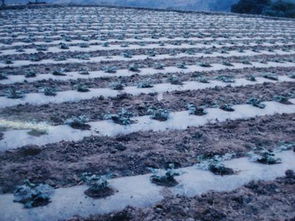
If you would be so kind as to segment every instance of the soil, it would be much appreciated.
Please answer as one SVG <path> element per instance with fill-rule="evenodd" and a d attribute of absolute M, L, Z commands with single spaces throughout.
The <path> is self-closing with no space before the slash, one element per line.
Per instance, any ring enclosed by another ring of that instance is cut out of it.
<path fill-rule="evenodd" d="M 221 154 L 233 152 L 240 156 L 249 151 L 255 147 L 260 147 L 273 148 L 277 146 L 279 141 L 290 142 L 295 142 L 294 133 L 295 135 L 295 114 L 283 115 L 266 116 L 248 119 L 249 120 L 239 120 L 210 124 L 199 127 L 192 127 L 182 131 L 176 130 L 172 130 L 161 132 L 139 132 L 131 134 L 114 137 L 89 137 L 77 142 L 62 142 L 40 146 L 29 146 L 14 150 L 6 151 L 0 153 L 0 185 L 2 192 L 12 192 L 16 185 L 20 185 L 25 178 L 35 183 L 44 182 L 55 187 L 64 187 L 80 184 L 80 177 L 83 172 L 89 172 L 99 174 L 104 174 L 111 173 L 115 176 L 127 176 L 143 174 L 151 172 L 148 168 L 164 168 L 173 163 L 178 167 L 191 166 L 197 162 L 197 156 L 201 154 L 210 155 Z"/>
<path fill-rule="evenodd" d="M 264 101 L 268 101 L 273 100 L 274 96 L 279 95 L 283 95 L 290 98 L 295 96 L 295 82 L 285 82 L 277 83 L 267 83 L 255 85 L 251 85 L 240 87 L 224 87 L 226 88 L 216 87 L 211 89 L 207 89 L 187 91 L 176 91 L 167 93 L 163 93 L 162 99 L 158 100 L 158 94 L 154 93 L 150 94 L 144 94 L 136 96 L 125 94 L 120 95 L 114 98 L 109 98 L 99 97 L 88 100 L 84 100 L 77 102 L 69 102 L 58 104 L 48 104 L 39 106 L 31 105 L 21 105 L 5 108 L 0 111 L 0 117 L 5 119 L 27 121 L 44 121 L 48 123 L 56 125 L 60 124 L 64 124 L 65 120 L 75 116 L 85 115 L 90 121 L 100 120 L 104 119 L 104 115 L 110 113 L 118 113 L 122 108 L 126 108 L 136 116 L 148 115 L 148 109 L 151 107 L 167 109 L 171 111 L 179 111 L 186 110 L 187 103 L 192 103 L 198 106 L 217 107 L 218 105 L 229 104 L 235 105 L 245 103 L 252 97 L 258 98 Z"/>
<path fill-rule="evenodd" d="M 113 195 L 115 192 L 112 188 L 108 187 L 105 188 L 99 191 L 94 191 L 90 189 L 92 188 L 87 189 L 84 193 L 86 193 L 84 194 L 92 198 L 99 199 L 99 198 L 103 198 Z"/>
<path fill-rule="evenodd" d="M 188 221 L 200 220 L 205 221 L 241 220 L 245 221 L 252 220 L 278 220 L 293 221 L 295 218 L 295 179 L 294 172 L 287 171 L 285 177 L 278 178 L 274 181 L 260 181 L 252 182 L 242 187 L 230 192 L 216 192 L 212 191 L 195 197 L 175 196 L 167 196 L 163 200 L 152 207 L 140 209 L 140 208 L 127 207 L 122 211 L 104 215 L 95 215 L 87 218 L 83 218 L 76 216 L 67 221 L 135 221 L 139 220 L 146 221 L 175 221 L 181 220 Z"/>

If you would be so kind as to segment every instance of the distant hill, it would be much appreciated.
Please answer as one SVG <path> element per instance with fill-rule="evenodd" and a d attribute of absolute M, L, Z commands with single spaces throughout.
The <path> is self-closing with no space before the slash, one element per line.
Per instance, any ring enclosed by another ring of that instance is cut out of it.
<path fill-rule="evenodd" d="M 162 8 L 164 9 L 168 8 L 179 9 L 189 10 L 212 11 L 230 11 L 231 5 L 238 2 L 238 0 L 46 0 L 47 2 L 52 3 L 66 3 L 89 4 L 104 4 L 111 5 L 128 6 L 141 7 L 158 8 Z M 7 4 L 24 4 L 28 2 L 28 0 L 6 0 Z"/>

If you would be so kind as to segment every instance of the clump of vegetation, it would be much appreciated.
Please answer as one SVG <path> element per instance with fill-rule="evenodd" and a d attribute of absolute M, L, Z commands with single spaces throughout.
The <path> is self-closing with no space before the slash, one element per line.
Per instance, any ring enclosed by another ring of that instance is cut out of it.
<path fill-rule="evenodd" d="M 32 183 L 28 180 L 25 180 L 23 185 L 17 187 L 15 191 L 14 192 L 14 202 L 18 202 L 24 204 L 24 208 L 29 208 L 41 206 L 44 206 L 50 203 L 50 199 L 54 192 L 54 188 L 46 184 L 36 184 Z"/>
<path fill-rule="evenodd" d="M 201 63 L 200 66 L 202 67 L 206 67 L 207 68 L 212 67 L 212 65 L 208 63 Z"/>
<path fill-rule="evenodd" d="M 125 85 L 123 83 L 119 82 L 114 82 L 110 84 L 110 87 L 114 90 L 123 90 Z"/>
<path fill-rule="evenodd" d="M 2 73 L 0 73 L 0 80 L 3 80 L 8 79 L 7 75 L 6 75 Z"/>
<path fill-rule="evenodd" d="M 86 183 L 89 187 L 84 193 L 88 196 L 94 198 L 102 198 L 107 197 L 114 194 L 115 191 L 109 186 L 108 178 L 109 180 L 111 177 L 111 175 L 101 175 L 103 176 L 93 174 L 88 172 L 86 172 L 82 174 L 82 181 Z"/>
<path fill-rule="evenodd" d="M 226 62 L 226 61 L 222 63 L 224 66 L 233 66 L 233 64 L 229 62 Z"/>
<path fill-rule="evenodd" d="M 90 74 L 88 70 L 82 70 L 78 73 L 81 75 L 89 75 Z"/>
<path fill-rule="evenodd" d="M 291 103 L 288 99 L 288 97 L 279 95 L 275 95 L 277 96 L 274 96 L 274 100 L 280 103 L 287 104 L 291 104 Z"/>
<path fill-rule="evenodd" d="M 153 67 L 154 67 L 154 69 L 160 70 L 164 69 L 164 65 L 160 63 L 155 63 Z"/>
<path fill-rule="evenodd" d="M 36 77 L 36 73 L 32 71 L 28 71 L 30 72 L 25 73 L 25 77 L 27 78 L 31 78 Z"/>
<path fill-rule="evenodd" d="M 260 99 L 256 98 L 250 98 L 247 102 L 247 104 L 250 104 L 254 106 L 255 107 L 257 107 L 261 109 L 264 109 L 266 105 L 260 102 L 262 102 Z"/>
<path fill-rule="evenodd" d="M 86 85 L 82 84 L 77 84 L 75 87 L 78 92 L 89 92 L 90 91 L 88 87 Z"/>
<path fill-rule="evenodd" d="M 202 116 L 207 114 L 207 113 L 203 107 L 198 107 L 195 105 L 191 103 L 187 105 L 187 109 L 189 112 L 189 114 L 194 115 Z"/>
<path fill-rule="evenodd" d="M 47 87 L 46 86 L 43 90 L 44 95 L 49 96 L 56 96 L 56 94 L 57 94 L 55 89 L 53 88 Z"/>
<path fill-rule="evenodd" d="M 151 118 L 159 121 L 167 121 L 169 118 L 170 112 L 168 110 L 164 109 L 160 109 L 150 108 L 148 111 L 149 114 L 151 114 Z"/>
<path fill-rule="evenodd" d="M 69 46 L 68 45 L 64 43 L 60 43 L 59 47 L 61 47 L 59 48 L 65 50 L 69 49 Z"/>
<path fill-rule="evenodd" d="M 61 70 L 55 70 L 52 74 L 55 76 L 66 76 L 66 74 Z"/>
<path fill-rule="evenodd" d="M 208 170 L 216 175 L 222 175 L 220 176 L 227 175 L 231 175 L 235 173 L 235 172 L 233 169 L 229 168 L 224 165 L 224 161 L 232 159 L 233 155 L 234 154 L 227 154 L 223 155 L 215 155 L 211 158 L 209 158 L 203 155 L 198 157 L 197 159 L 199 162 L 196 166 L 197 168 L 205 170 Z"/>
<path fill-rule="evenodd" d="M 268 164 L 271 165 L 273 164 L 277 164 L 281 163 L 281 159 L 276 157 L 275 152 L 268 150 L 264 148 L 260 148 L 249 152 L 248 154 L 251 160 L 257 162 L 264 164 Z"/>
<path fill-rule="evenodd" d="M 255 82 L 253 81 L 256 81 L 256 79 L 254 75 L 247 75 L 246 78 L 247 80 Z"/>
<path fill-rule="evenodd" d="M 89 120 L 86 116 L 82 115 L 81 116 L 75 117 L 75 116 L 66 120 L 65 123 L 65 124 L 70 126 L 75 129 L 85 130 L 89 130 L 91 126 L 88 124 L 87 123 Z"/>
<path fill-rule="evenodd" d="M 187 67 L 185 63 L 186 62 L 181 62 L 183 63 L 177 64 L 177 68 L 182 69 L 187 69 Z"/>
<path fill-rule="evenodd" d="M 263 77 L 267 79 L 277 81 L 278 80 L 278 76 L 274 74 L 270 73 L 266 73 L 262 75 L 264 76 Z"/>
<path fill-rule="evenodd" d="M 127 51 L 127 52 L 122 53 L 122 56 L 126 58 L 132 58 L 133 57 L 132 53 Z"/>
<path fill-rule="evenodd" d="M 208 78 L 201 76 L 200 76 L 196 78 L 197 81 L 203 83 L 209 83 L 209 82 Z"/>
<path fill-rule="evenodd" d="M 131 64 L 130 66 L 129 64 L 128 70 L 134 72 L 140 72 L 139 68 L 137 64 Z"/>
<path fill-rule="evenodd" d="M 153 86 L 150 82 L 149 80 L 145 80 L 147 81 L 143 81 L 137 84 L 137 87 L 140 88 L 152 88 Z"/>
<path fill-rule="evenodd" d="M 13 88 L 12 88 L 8 89 L 8 90 L 6 94 L 7 99 L 8 98 L 15 99 L 19 99 L 24 97 L 24 94 L 22 92 L 18 91 Z"/>
<path fill-rule="evenodd" d="M 175 75 L 173 75 L 169 77 L 168 80 L 171 84 L 178 85 L 183 85 L 182 81 Z"/>
<path fill-rule="evenodd" d="M 232 105 L 228 104 L 222 104 L 221 106 L 220 104 L 220 109 L 228 112 L 233 112 L 234 111 L 234 107 L 233 109 Z"/>
<path fill-rule="evenodd" d="M 165 169 L 151 169 L 153 174 L 150 178 L 151 182 L 158 185 L 162 186 L 171 187 L 175 186 L 179 183 L 175 180 L 175 176 L 181 175 L 174 169 L 174 165 L 172 164 L 170 164 L 168 169 L 164 170 Z"/>
<path fill-rule="evenodd" d="M 117 71 L 117 67 L 115 66 L 107 66 L 102 69 L 107 73 L 116 73 Z"/>
<path fill-rule="evenodd" d="M 221 75 L 216 78 L 216 79 L 221 81 L 225 83 L 234 83 L 235 81 L 235 79 L 231 76 L 225 75 Z"/>
<path fill-rule="evenodd" d="M 116 114 L 106 114 L 104 117 L 105 120 L 112 120 L 114 123 L 122 125 L 129 125 L 135 122 L 131 118 L 133 117 L 133 113 L 123 108 L 122 108 L 120 112 Z"/>

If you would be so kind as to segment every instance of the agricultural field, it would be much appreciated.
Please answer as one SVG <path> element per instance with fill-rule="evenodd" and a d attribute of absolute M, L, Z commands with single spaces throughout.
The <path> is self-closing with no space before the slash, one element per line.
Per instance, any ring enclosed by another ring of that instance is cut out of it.
<path fill-rule="evenodd" d="M 114 221 L 137 220 L 178 220 L 295 220 L 295 20 L 233 14 L 201 13 L 186 13 L 174 11 L 134 9 L 128 8 L 63 6 L 0 10 L 0 221 L 110 220 Z"/>

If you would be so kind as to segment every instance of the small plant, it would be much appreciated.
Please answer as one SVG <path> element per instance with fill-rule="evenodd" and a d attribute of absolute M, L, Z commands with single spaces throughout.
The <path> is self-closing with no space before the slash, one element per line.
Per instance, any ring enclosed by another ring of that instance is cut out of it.
<path fill-rule="evenodd" d="M 32 71 L 30 71 L 26 73 L 25 76 L 27 78 L 31 78 L 36 77 L 36 73 Z"/>
<path fill-rule="evenodd" d="M 2 73 L 0 73 L 0 80 L 3 80 L 8 79 L 7 75 L 6 75 Z"/>
<path fill-rule="evenodd" d="M 147 81 L 143 81 L 139 83 L 138 83 L 137 87 L 140 88 L 152 88 L 153 86 L 150 82 L 149 80 L 145 80 Z"/>
<path fill-rule="evenodd" d="M 130 118 L 133 117 L 133 113 L 130 112 L 123 108 L 122 108 L 120 112 L 117 114 L 106 114 L 104 117 L 105 120 L 112 120 L 114 123 L 122 125 L 129 125 L 135 122 Z"/>
<path fill-rule="evenodd" d="M 246 79 L 250 81 L 254 81 L 252 82 L 256 81 L 256 80 L 255 76 L 251 75 L 247 75 L 249 76 L 246 76 Z"/>
<path fill-rule="evenodd" d="M 186 62 L 181 62 L 183 63 L 177 64 L 177 68 L 182 69 L 187 69 L 187 67 L 185 63 Z"/>
<path fill-rule="evenodd" d="M 293 73 L 289 75 L 289 78 L 294 79 L 295 79 L 295 73 Z"/>
<path fill-rule="evenodd" d="M 183 85 L 182 81 L 175 75 L 173 75 L 169 77 L 168 80 L 171 84 L 176 85 Z"/>
<path fill-rule="evenodd" d="M 263 73 L 263 77 L 267 79 L 277 81 L 278 80 L 278 76 L 274 74 L 269 73 L 265 73 L 264 75 Z"/>
<path fill-rule="evenodd" d="M 102 198 L 107 197 L 114 194 L 115 191 L 109 186 L 109 184 L 108 179 L 111 178 L 111 175 L 102 175 L 104 176 L 97 175 L 87 172 L 86 172 L 82 174 L 82 181 L 86 183 L 89 187 L 84 193 L 88 196 L 94 198 Z"/>
<path fill-rule="evenodd" d="M 43 90 L 44 95 L 49 96 L 56 96 L 56 94 L 57 94 L 55 89 L 53 88 L 47 87 L 46 86 Z"/>
<path fill-rule="evenodd" d="M 234 111 L 234 107 L 233 109 L 232 105 L 228 104 L 222 104 L 221 106 L 220 104 L 220 109 L 228 112 L 233 112 Z"/>
<path fill-rule="evenodd" d="M 291 103 L 288 99 L 288 97 L 279 95 L 275 96 L 274 95 L 274 100 L 280 103 L 287 104 L 291 104 Z"/>
<path fill-rule="evenodd" d="M 82 84 L 77 84 L 75 87 L 78 92 L 89 92 L 90 91 L 88 87 L 86 85 Z"/>
<path fill-rule="evenodd" d="M 50 199 L 54 192 L 54 188 L 46 184 L 36 184 L 32 183 L 28 180 L 24 180 L 24 185 L 18 186 L 14 192 L 14 202 L 19 202 L 23 204 L 25 208 L 29 208 L 41 206 L 44 206 L 50 203 Z"/>
<path fill-rule="evenodd" d="M 66 74 L 61 70 L 55 70 L 52 74 L 55 76 L 66 76 Z"/>
<path fill-rule="evenodd" d="M 272 151 L 268 150 L 264 148 L 260 148 L 249 152 L 248 154 L 251 160 L 257 162 L 264 164 L 270 164 L 268 165 L 277 164 L 281 163 L 281 159 L 280 158 L 276 158 L 275 153 Z"/>
<path fill-rule="evenodd" d="M 257 98 L 250 98 L 247 102 L 247 104 L 250 104 L 254 106 L 255 107 L 257 107 L 261 109 L 264 109 L 266 105 L 262 103 L 261 104 L 261 100 Z"/>
<path fill-rule="evenodd" d="M 207 114 L 207 113 L 203 107 L 198 107 L 193 104 L 191 104 L 191 103 L 187 105 L 187 109 L 189 113 L 189 114 L 194 115 L 202 116 Z"/>
<path fill-rule="evenodd" d="M 114 90 L 123 90 L 124 88 L 124 84 L 123 84 L 120 82 L 114 82 L 110 84 L 110 87 Z"/>
<path fill-rule="evenodd" d="M 59 45 L 60 49 L 66 50 L 70 48 L 69 47 L 68 45 L 64 43 L 60 43 L 60 47 Z"/>
<path fill-rule="evenodd" d="M 90 74 L 89 71 L 85 70 L 83 70 L 78 73 L 81 75 L 89 75 Z"/>
<path fill-rule="evenodd" d="M 233 169 L 229 168 L 224 165 L 224 161 L 229 160 L 233 157 L 233 154 L 226 154 L 222 156 L 220 155 L 215 155 L 211 158 L 206 157 L 202 155 L 197 158 L 199 162 L 196 166 L 197 168 L 205 170 L 208 170 L 216 175 L 222 175 L 220 176 L 227 175 L 231 175 L 235 173 L 235 172 Z"/>
<path fill-rule="evenodd" d="M 233 77 L 226 75 L 221 75 L 216 78 L 216 79 L 221 81 L 225 83 L 234 83 L 235 81 Z"/>
<path fill-rule="evenodd" d="M 128 70 L 134 72 L 140 72 L 139 68 L 137 64 L 131 64 L 130 66 L 129 64 Z"/>
<path fill-rule="evenodd" d="M 202 67 L 206 67 L 207 68 L 212 67 L 212 65 L 208 63 L 201 63 L 200 66 Z"/>
<path fill-rule="evenodd" d="M 155 69 L 160 70 L 164 69 L 164 65 L 160 63 L 155 63 L 153 67 Z"/>
<path fill-rule="evenodd" d="M 149 114 L 151 114 L 151 118 L 159 121 L 167 121 L 169 118 L 170 112 L 168 110 L 164 109 L 158 109 L 150 108 L 148 111 Z"/>
<path fill-rule="evenodd" d="M 224 66 L 233 66 L 233 64 L 229 62 L 226 62 L 226 61 L 222 63 Z"/>
<path fill-rule="evenodd" d="M 24 94 L 22 92 L 18 91 L 13 88 L 12 88 L 8 89 L 8 90 L 6 94 L 7 99 L 8 98 L 15 99 L 19 99 L 24 97 Z"/>
<path fill-rule="evenodd" d="M 107 73 L 116 73 L 117 71 L 117 67 L 115 66 L 107 66 L 102 69 Z"/>
<path fill-rule="evenodd" d="M 200 76 L 196 78 L 197 81 L 203 83 L 209 83 L 209 82 L 208 78 L 201 76 Z"/>
<path fill-rule="evenodd" d="M 91 126 L 86 123 L 90 120 L 86 117 L 87 116 L 82 115 L 77 117 L 73 117 L 71 118 L 66 120 L 65 123 L 65 124 L 70 126 L 75 129 L 88 130 L 89 130 Z"/>
<path fill-rule="evenodd" d="M 177 176 L 180 174 L 174 169 L 174 165 L 169 165 L 170 168 L 166 169 L 167 170 L 159 169 L 151 169 L 153 174 L 150 178 L 151 182 L 158 185 L 162 186 L 171 187 L 175 186 L 179 183 L 175 180 L 175 176 Z"/>
<path fill-rule="evenodd" d="M 122 53 L 122 56 L 126 58 L 132 58 L 133 57 L 132 53 L 127 51 L 127 52 Z"/>

